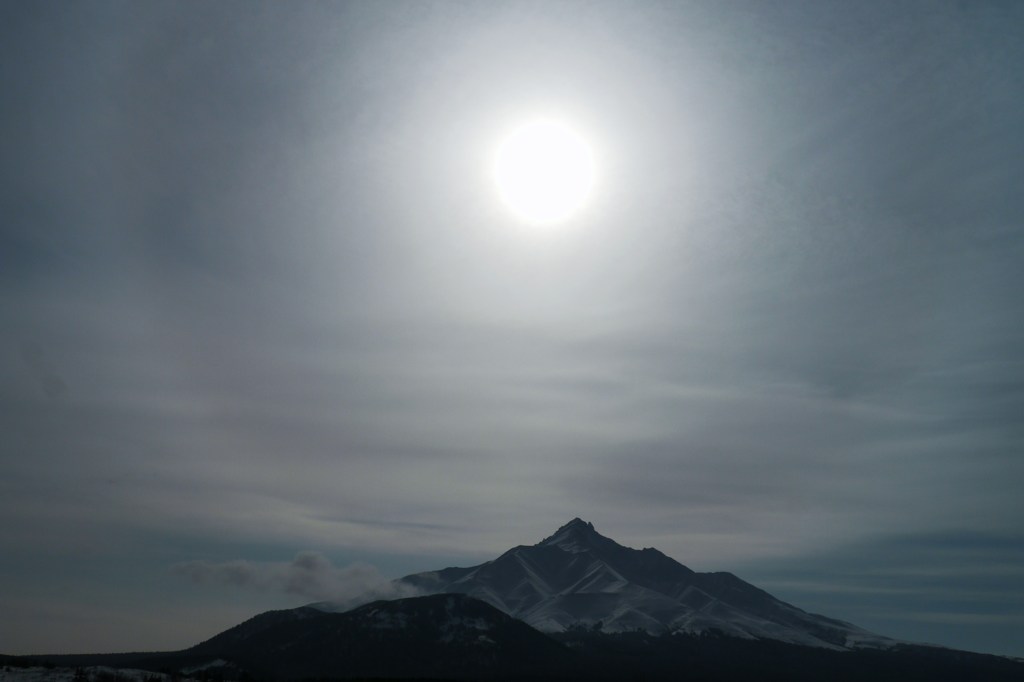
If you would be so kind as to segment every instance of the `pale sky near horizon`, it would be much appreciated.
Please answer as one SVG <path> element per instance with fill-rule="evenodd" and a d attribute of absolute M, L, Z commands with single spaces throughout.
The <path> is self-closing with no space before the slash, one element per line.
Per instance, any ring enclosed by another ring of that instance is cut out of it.
<path fill-rule="evenodd" d="M 0 654 L 175 649 L 192 645 L 261 611 L 351 594 L 409 572 L 482 562 L 517 544 L 536 543 L 576 515 L 628 547 L 654 546 L 697 571 L 728 570 L 795 605 L 898 638 L 1024 657 L 1024 200 L 1024 4 L 1012 2 L 526 2 L 498 3 L 0 2 L 0 497 Z M 569 121 L 594 149 L 599 181 L 583 211 L 550 230 L 525 225 L 500 202 L 489 168 L 502 132 L 538 114 Z"/>

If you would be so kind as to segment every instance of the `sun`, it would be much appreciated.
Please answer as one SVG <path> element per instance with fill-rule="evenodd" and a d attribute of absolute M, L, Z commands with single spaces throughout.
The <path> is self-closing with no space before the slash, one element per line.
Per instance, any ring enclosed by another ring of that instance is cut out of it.
<path fill-rule="evenodd" d="M 512 131 L 500 144 L 494 157 L 493 172 L 499 195 L 504 204 L 523 221 L 536 225 L 552 225 L 566 221 L 585 206 L 592 192 L 596 176 L 594 156 L 590 147 L 580 134 L 562 121 L 551 119 L 536 119 L 523 124 Z"/>

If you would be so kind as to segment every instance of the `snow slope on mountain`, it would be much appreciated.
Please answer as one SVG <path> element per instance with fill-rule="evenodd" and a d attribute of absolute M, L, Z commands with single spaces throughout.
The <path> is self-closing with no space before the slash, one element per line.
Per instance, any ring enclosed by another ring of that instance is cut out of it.
<path fill-rule="evenodd" d="M 405 587 L 412 587 L 426 594 L 463 593 L 484 601 L 542 631 L 557 632 L 578 624 L 592 625 L 600 622 L 604 631 L 644 630 L 651 633 L 719 631 L 740 638 L 761 638 L 834 649 L 888 646 L 895 642 L 848 623 L 808 613 L 786 603 L 726 572 L 697 573 L 655 549 L 633 550 L 599 534 L 591 524 L 576 518 L 536 545 L 514 547 L 492 561 L 470 568 L 452 568 L 409 575 L 396 582 Z M 331 610 L 327 603 L 316 607 Z"/>

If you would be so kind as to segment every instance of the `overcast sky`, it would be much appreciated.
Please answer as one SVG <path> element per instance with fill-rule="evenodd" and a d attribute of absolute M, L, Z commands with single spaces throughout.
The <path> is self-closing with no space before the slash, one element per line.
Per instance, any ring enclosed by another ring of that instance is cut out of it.
<path fill-rule="evenodd" d="M 1024 2 L 361 3 L 10 2 L 0 7 L 0 653 L 166 650 L 192 645 L 261 611 L 355 594 L 405 573 L 484 561 L 515 545 L 536 543 L 576 515 L 627 546 L 654 546 L 696 570 L 728 570 L 792 603 L 894 637 L 1024 657 L 1024 47 Z M 595 150 L 599 182 L 589 205 L 569 222 L 546 230 L 523 224 L 499 201 L 488 167 L 503 130 L 539 112 L 569 121 Z"/>

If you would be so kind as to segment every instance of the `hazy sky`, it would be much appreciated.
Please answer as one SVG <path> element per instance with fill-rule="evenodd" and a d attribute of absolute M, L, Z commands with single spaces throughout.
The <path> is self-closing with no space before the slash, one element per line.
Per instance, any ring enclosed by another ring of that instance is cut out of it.
<path fill-rule="evenodd" d="M 1024 45 L 1024 2 L 361 3 L 4 2 L 0 13 L 0 653 L 121 651 L 186 647 L 261 611 L 351 594 L 409 572 L 481 562 L 514 545 L 536 543 L 576 515 L 629 547 L 654 546 L 696 570 L 728 570 L 792 603 L 890 636 L 1024 656 Z M 599 186 L 585 211 L 548 231 L 522 224 L 498 200 L 488 166 L 503 131 L 538 112 L 571 121 L 598 156 Z"/>

